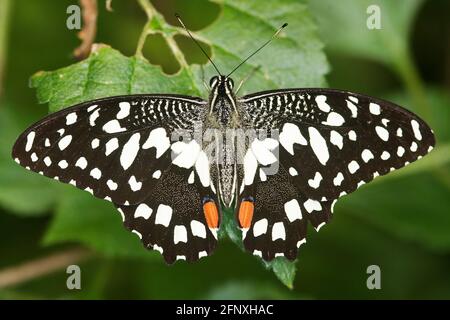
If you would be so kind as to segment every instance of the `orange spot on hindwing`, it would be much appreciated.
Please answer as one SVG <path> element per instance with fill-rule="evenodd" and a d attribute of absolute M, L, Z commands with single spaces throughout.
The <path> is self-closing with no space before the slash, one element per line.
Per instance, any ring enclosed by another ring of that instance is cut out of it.
<path fill-rule="evenodd" d="M 209 228 L 213 229 L 218 228 L 219 216 L 217 207 L 214 201 L 208 201 L 203 204 L 203 209 L 206 221 Z"/>
<path fill-rule="evenodd" d="M 254 205 L 253 201 L 247 200 L 245 200 L 241 202 L 239 210 L 238 217 L 241 228 L 246 229 L 250 227 L 252 221 L 254 210 Z"/>

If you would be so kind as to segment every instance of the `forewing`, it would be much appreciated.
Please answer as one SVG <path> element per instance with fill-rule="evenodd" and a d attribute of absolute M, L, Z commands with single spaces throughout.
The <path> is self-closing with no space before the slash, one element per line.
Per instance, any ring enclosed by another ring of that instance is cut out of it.
<path fill-rule="evenodd" d="M 291 179 L 298 189 L 310 198 L 316 200 L 335 199 L 343 194 L 347 194 L 378 176 L 400 168 L 420 158 L 432 150 L 435 143 L 433 132 L 424 121 L 412 113 L 392 103 L 358 94 L 336 90 L 316 89 L 306 89 L 262 93 L 242 99 L 257 128 L 274 128 L 278 130 L 280 143 L 279 156 L 281 165 L 292 172 Z"/>
<path fill-rule="evenodd" d="M 175 130 L 193 130 L 195 121 L 203 121 L 205 110 L 203 100 L 184 96 L 170 95 L 132 95 L 90 101 L 52 114 L 28 128 L 17 140 L 14 146 L 12 155 L 16 162 L 28 169 L 88 191 L 97 197 L 119 204 L 136 204 L 147 198 L 158 179 L 171 165 L 171 136 Z"/>
<path fill-rule="evenodd" d="M 349 193 L 378 176 L 400 168 L 420 158 L 431 150 L 435 144 L 434 135 L 426 123 L 414 114 L 389 102 L 357 94 L 335 90 L 315 89 L 305 89 L 258 93 L 240 99 L 241 108 L 256 129 L 276 129 L 279 134 L 276 147 L 268 147 L 266 140 L 256 139 L 247 152 L 239 181 L 240 196 L 235 210 L 238 216 L 241 202 L 254 196 L 254 212 L 250 230 L 244 230 L 244 245 L 248 249 L 268 260 L 281 253 L 291 259 L 295 256 L 297 246 L 303 243 L 306 230 L 305 219 L 309 221 L 318 229 L 331 218 L 333 205 L 339 197 Z M 280 169 L 274 174 L 264 173 L 268 165 L 277 165 Z M 267 223 L 255 224 L 262 219 L 267 219 Z M 275 157 L 268 156 L 270 151 Z"/>

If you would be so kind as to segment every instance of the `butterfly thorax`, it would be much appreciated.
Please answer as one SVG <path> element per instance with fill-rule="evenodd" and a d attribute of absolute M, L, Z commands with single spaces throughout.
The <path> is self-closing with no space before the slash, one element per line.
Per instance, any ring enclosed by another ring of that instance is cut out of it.
<path fill-rule="evenodd" d="M 230 206 L 234 198 L 236 185 L 236 161 L 234 139 L 233 131 L 241 126 L 236 100 L 233 91 L 233 80 L 224 76 L 211 78 L 211 92 L 209 100 L 209 110 L 207 123 L 208 129 L 214 129 L 215 133 L 215 159 L 214 164 L 215 168 L 211 171 L 216 173 L 219 187 L 220 198 L 225 206 Z"/>

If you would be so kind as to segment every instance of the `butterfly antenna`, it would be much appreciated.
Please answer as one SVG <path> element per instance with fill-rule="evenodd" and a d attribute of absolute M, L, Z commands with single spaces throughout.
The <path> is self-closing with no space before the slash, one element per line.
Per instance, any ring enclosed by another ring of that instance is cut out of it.
<path fill-rule="evenodd" d="M 222 75 L 219 70 L 215 64 L 204 49 L 202 47 L 199 43 L 192 35 L 183 22 L 179 14 L 175 14 L 175 16 L 181 25 L 183 27 L 190 37 L 200 49 L 207 58 L 211 63 L 219 75 Z"/>
<path fill-rule="evenodd" d="M 228 77 L 233 73 L 246 62 L 260 51 L 266 46 L 275 38 L 276 38 L 281 31 L 286 27 L 289 25 L 286 23 L 284 23 L 273 35 L 271 38 L 262 45 L 255 51 L 240 63 L 226 76 Z"/>

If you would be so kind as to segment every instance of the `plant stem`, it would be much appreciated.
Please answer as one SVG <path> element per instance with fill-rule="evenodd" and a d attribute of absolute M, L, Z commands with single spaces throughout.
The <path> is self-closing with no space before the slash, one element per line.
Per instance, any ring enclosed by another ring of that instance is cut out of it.
<path fill-rule="evenodd" d="M 149 0 L 138 0 L 139 5 L 140 5 L 145 12 L 149 21 L 151 21 L 155 13 L 155 10 L 153 6 Z"/>
<path fill-rule="evenodd" d="M 136 56 L 143 57 L 142 51 L 147 37 L 149 33 L 149 22 L 147 22 L 144 26 L 139 37 L 139 38 L 135 54 Z"/>
<path fill-rule="evenodd" d="M 61 252 L 52 254 L 48 256 L 24 263 L 20 265 L 0 270 L 0 289 L 10 286 L 17 285 L 22 283 L 48 274 L 67 267 L 72 264 L 77 263 L 89 257 L 91 253 L 85 249 L 81 248 L 74 248 Z"/>
<path fill-rule="evenodd" d="M 139 38 L 135 54 L 136 56 L 143 57 L 142 51 L 147 37 L 151 32 L 150 25 L 150 23 L 155 14 L 155 10 L 149 0 L 138 0 L 139 5 L 140 5 L 145 12 L 147 16 L 147 21 L 143 28 L 139 37 Z"/>

